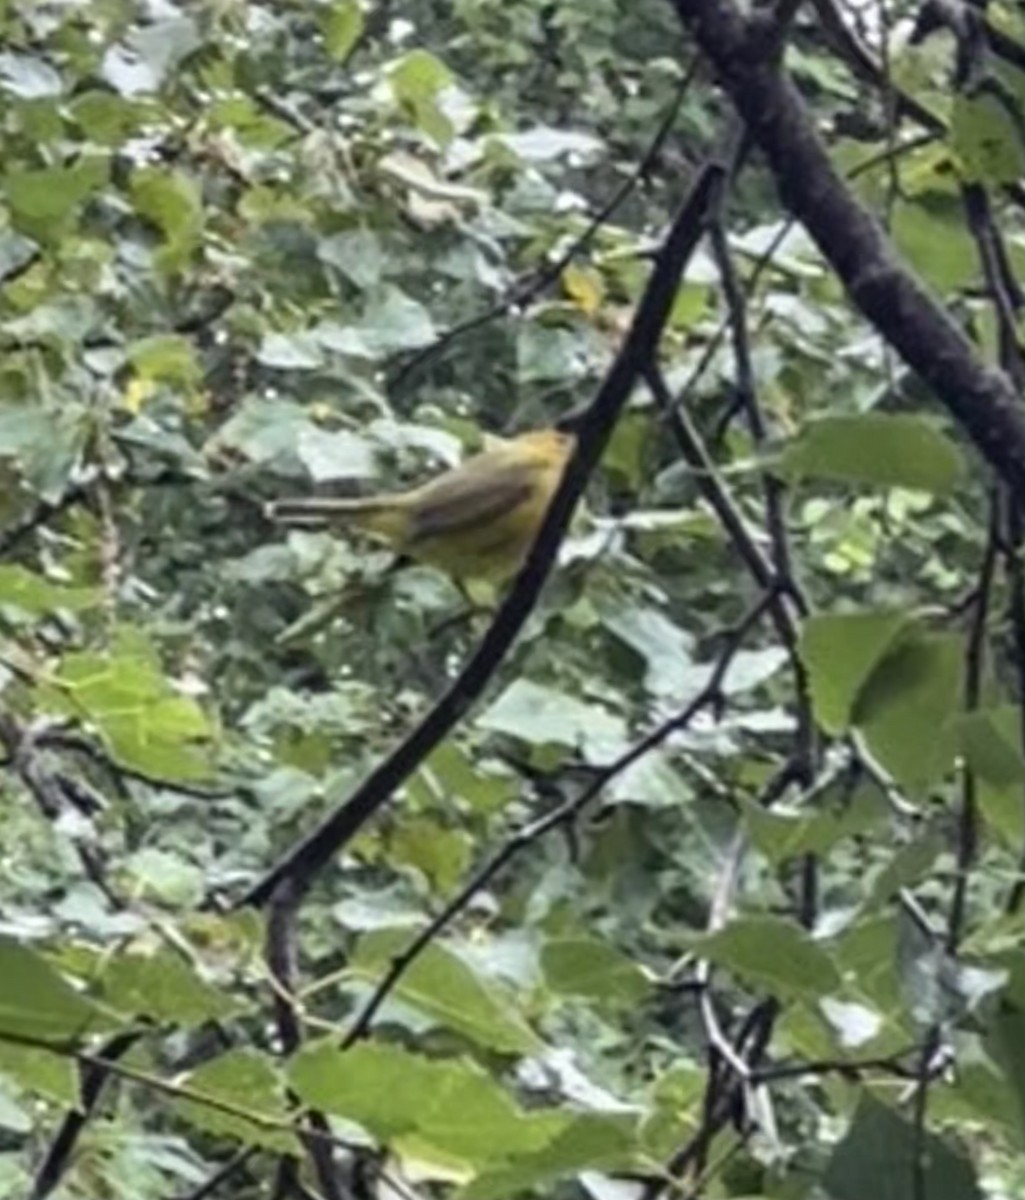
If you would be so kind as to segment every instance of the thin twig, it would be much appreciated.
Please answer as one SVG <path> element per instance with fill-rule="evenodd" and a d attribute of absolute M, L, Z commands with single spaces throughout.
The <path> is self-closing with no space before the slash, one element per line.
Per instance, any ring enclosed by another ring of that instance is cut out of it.
<path fill-rule="evenodd" d="M 269 974 L 275 985 L 272 991 L 276 1022 L 283 1057 L 292 1057 L 303 1041 L 302 1022 L 298 1008 L 293 999 L 296 973 L 295 925 L 298 900 L 297 888 L 289 877 L 285 877 L 276 889 L 269 904 L 266 931 L 265 956 Z M 340 1180 L 331 1142 L 327 1138 L 330 1132 L 329 1124 L 322 1113 L 310 1109 L 297 1113 L 296 1134 L 303 1144 L 326 1200 L 347 1200 Z M 297 1163 L 293 1157 L 283 1155 L 278 1168 L 280 1185 L 297 1179 Z M 289 1101 L 298 1111 L 301 1106 L 298 1096 L 290 1093 Z"/>
<path fill-rule="evenodd" d="M 965 657 L 964 708 L 966 712 L 974 712 L 979 706 L 985 662 L 986 629 L 997 561 L 1000 505 L 995 492 L 990 498 L 990 522 L 983 558 L 980 565 L 972 621 L 968 636 Z M 978 821 L 975 771 L 966 762 L 962 769 L 960 808 L 958 819 L 955 865 L 955 877 L 947 928 L 946 947 L 948 954 L 956 953 L 963 931 L 970 872 L 977 853 Z"/>

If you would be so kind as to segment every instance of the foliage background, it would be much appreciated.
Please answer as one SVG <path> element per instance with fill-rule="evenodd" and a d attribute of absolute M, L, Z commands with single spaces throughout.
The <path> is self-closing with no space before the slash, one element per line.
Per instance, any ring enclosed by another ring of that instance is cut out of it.
<path fill-rule="evenodd" d="M 1025 606 L 1018 511 L 940 407 L 857 314 L 811 241 L 788 221 L 756 150 L 747 153 L 678 292 L 659 353 L 675 419 L 642 387 L 620 420 L 540 606 L 478 705 L 304 893 L 297 917 L 237 906 L 248 889 L 413 727 L 488 626 L 448 580 L 362 543 L 275 531 L 261 516 L 264 500 L 286 492 L 384 487 L 458 461 L 488 431 L 528 428 L 593 395 L 626 334 L 660 239 L 700 161 L 736 141 L 730 110 L 666 2 L 404 4 L 9 2 L 0 7 L 0 340 L 1 689 L 0 1181 L 4 1196 L 117 1197 L 413 1194 L 650 1196 L 1004 1198 L 1022 1190 Z M 840 170 L 989 361 L 1021 382 L 1022 205 L 1025 26 L 1013 6 L 989 6 L 974 59 L 930 7 L 817 5 L 792 19 L 786 61 Z M 400 976 L 388 966 L 426 928 L 427 946 Z M 663 740 L 627 767 L 616 766 L 653 729 Z M 511 860 L 476 887 L 463 888 L 497 854 Z M 752 560 L 780 582 L 767 599 Z"/>

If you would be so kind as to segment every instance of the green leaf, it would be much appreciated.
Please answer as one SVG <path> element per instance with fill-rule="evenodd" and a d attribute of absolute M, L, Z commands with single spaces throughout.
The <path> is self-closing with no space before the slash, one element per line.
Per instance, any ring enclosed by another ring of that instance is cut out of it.
<path fill-rule="evenodd" d="M 108 181 L 109 167 L 106 156 L 81 157 L 70 166 L 35 169 L 13 168 L 6 173 L 3 181 L 7 200 L 19 228 L 33 236 L 49 240 L 61 234 L 65 224 L 84 201 L 102 187 Z"/>
<path fill-rule="evenodd" d="M 586 703 L 570 695 L 524 679 L 513 682 L 477 720 L 478 727 L 518 738 L 533 745 L 560 745 L 580 749 L 589 762 L 600 762 L 621 752 L 628 742 L 625 721 L 600 706 Z"/>
<path fill-rule="evenodd" d="M 476 760 L 464 749 L 453 741 L 445 741 L 433 751 L 409 786 L 416 786 L 418 781 L 424 784 L 425 797 L 444 795 L 465 803 L 476 813 L 487 813 L 504 808 L 518 793 L 518 785 L 508 769 L 497 763 L 489 763 Z"/>
<path fill-rule="evenodd" d="M 636 963 L 605 942 L 590 938 L 555 938 L 545 942 L 541 951 L 541 965 L 547 985 L 554 991 L 564 995 L 584 997 L 602 1004 L 631 1007 L 641 1002 L 649 992 L 649 984 L 644 972 Z"/>
<path fill-rule="evenodd" d="M 33 54 L 4 51 L 0 56 L 0 89 L 20 98 L 29 99 L 59 95 L 63 89 L 60 74 L 43 58 Z"/>
<path fill-rule="evenodd" d="M 517 379 L 520 384 L 554 383 L 567 383 L 583 379 L 590 369 L 586 345 L 576 331 L 526 324 L 521 329 L 516 340 Z"/>
<path fill-rule="evenodd" d="M 24 1136 L 29 1134 L 33 1127 L 33 1120 L 27 1107 L 9 1093 L 0 1079 L 0 1129 L 9 1131 L 14 1134 Z"/>
<path fill-rule="evenodd" d="M 943 293 L 961 290 L 978 282 L 980 270 L 975 243 L 967 228 L 959 198 L 940 197 L 930 193 L 913 201 L 898 201 L 894 206 L 891 221 L 891 231 L 897 247 L 919 274 L 933 287 Z"/>
<path fill-rule="evenodd" d="M 929 634 L 916 630 L 905 635 L 878 664 L 858 696 L 851 719 L 861 729 L 871 750 L 903 789 L 918 795 L 936 781 L 950 766 L 957 748 L 947 727 L 960 702 L 964 651 L 961 637 L 951 634 Z"/>
<path fill-rule="evenodd" d="M 67 402 L 58 412 L 41 407 L 16 406 L 0 409 L 0 456 L 13 458 L 22 476 L 45 499 L 56 501 L 62 497 L 73 477 L 93 432 L 93 422 L 86 407 Z"/>
<path fill-rule="evenodd" d="M 212 738 L 214 730 L 200 706 L 189 697 L 179 694 L 160 670 L 149 642 L 135 631 L 123 630 L 112 653 L 99 654 L 83 651 L 66 655 L 44 690 L 60 710 L 97 725 L 118 761 L 154 776 L 181 780 L 200 778 L 209 774 L 200 746 Z"/>
<path fill-rule="evenodd" d="M 400 351 L 417 349 L 432 343 L 437 335 L 430 312 L 426 307 L 394 286 L 386 285 L 373 293 L 356 327 L 356 331 L 366 347 L 376 355 L 385 355 Z"/>
<path fill-rule="evenodd" d="M 0 990 L 0 1039 L 5 1033 L 57 1043 L 77 1041 L 97 1028 L 111 1028 L 110 1021 L 99 1008 L 77 991 L 38 953 L 4 935 L 0 935 L 0 978 L 4 982 Z"/>
<path fill-rule="evenodd" d="M 80 1086 L 74 1062 L 69 1056 L 29 1047 L 3 1043 L 0 1039 L 0 1074 L 16 1082 L 19 1087 L 68 1108 L 75 1108 L 80 1102 Z"/>
<path fill-rule="evenodd" d="M 998 187 L 1017 183 L 1025 174 L 1025 144 L 1020 107 L 1022 100 L 1018 100 L 1019 110 L 1014 112 L 1015 100 L 984 91 L 971 95 L 961 91 L 955 97 L 951 119 L 950 146 L 959 159 L 963 175 L 968 181 Z"/>
<path fill-rule="evenodd" d="M 437 103 L 438 94 L 452 84 L 453 76 L 444 63 L 426 50 L 419 49 L 409 52 L 390 67 L 388 74 L 389 82 L 395 99 L 410 111 L 418 127 L 440 146 L 445 147 L 451 142 L 455 132 L 451 122 Z"/>
<path fill-rule="evenodd" d="M 485 1170 L 459 1192 L 462 1200 L 504 1200 L 512 1196 L 525 1195 L 561 1179 L 571 1178 L 588 1171 L 625 1171 L 637 1164 L 636 1119 L 633 1115 L 584 1113 L 568 1119 L 564 1128 L 545 1145 L 533 1153 L 516 1155 L 508 1166 Z M 553 1194 L 559 1190 L 548 1187 L 541 1194 Z M 588 1194 L 603 1194 L 588 1188 Z"/>
<path fill-rule="evenodd" d="M 256 355 L 259 362 L 266 366 L 288 371 L 307 370 L 314 370 L 323 365 L 324 355 L 318 342 L 311 334 L 304 332 L 290 334 L 270 332 L 265 334 Z"/>
<path fill-rule="evenodd" d="M 289 1076 L 292 1087 L 306 1104 L 356 1122 L 384 1143 L 414 1134 L 429 1146 L 469 1162 L 488 1162 L 535 1150 L 549 1140 L 564 1121 L 562 1113 L 524 1113 L 514 1099 L 480 1067 L 466 1059 L 431 1059 L 390 1044 L 361 1043 L 344 1052 L 325 1041 L 307 1044 L 292 1060 Z"/>
<path fill-rule="evenodd" d="M 294 453 L 295 447 L 303 431 L 311 427 L 310 417 L 302 406 L 292 401 L 266 399 L 253 397 L 246 399 L 221 428 L 210 445 L 210 451 L 225 449 L 238 452 L 256 464 L 265 464 L 281 456 Z"/>
<path fill-rule="evenodd" d="M 371 288 L 379 284 L 389 265 L 388 259 L 380 240 L 374 233 L 366 229 L 356 229 L 323 239 L 318 243 L 317 254 L 320 261 L 332 267 L 361 289 Z"/>
<path fill-rule="evenodd" d="M 657 694 L 673 693 L 679 689 L 681 681 L 693 667 L 694 639 L 657 609 L 632 606 L 624 607 L 602 613 L 602 622 L 614 635 L 633 649 L 645 661 L 647 669 L 645 683 L 649 690 Z"/>
<path fill-rule="evenodd" d="M 1009 1094 L 1015 1098 L 1015 1104 L 1010 1106 L 1012 1123 L 1020 1140 L 1025 1126 L 1025 1013 L 1009 999 L 1005 997 L 991 1023 L 986 1040 L 986 1049 L 999 1069 L 1007 1086 Z"/>
<path fill-rule="evenodd" d="M 0 565 L 0 605 L 11 606 L 33 615 L 39 615 L 57 610 L 80 611 L 95 607 L 102 598 L 99 588 L 75 587 L 54 583 L 19 565 Z"/>
<path fill-rule="evenodd" d="M 305 1044 L 291 1060 L 288 1073 L 290 1085 L 305 1103 L 318 1109 L 355 1121 L 376 1137 L 385 1141 L 399 1133 L 415 1128 L 422 1112 L 447 1077 L 466 1068 L 459 1064 L 446 1064 L 418 1056 L 394 1045 L 360 1043 L 345 1051 L 326 1039 Z"/>
<path fill-rule="evenodd" d="M 741 796 L 740 801 L 745 825 L 755 846 L 774 863 L 779 864 L 807 854 L 825 855 L 841 840 L 862 834 L 873 828 L 886 816 L 888 809 L 880 791 L 874 787 L 864 787 L 840 804 L 830 802 L 828 797 L 818 797 L 815 811 L 788 812 L 780 805 L 769 810 Z"/>
<path fill-rule="evenodd" d="M 492 135 L 495 140 L 500 142 L 520 158 L 530 162 L 545 163 L 567 155 L 573 155 L 579 158 L 594 158 L 604 147 L 603 142 L 592 134 L 571 130 L 559 129 L 548 126 L 537 126 L 520 132 L 500 132 Z"/>
<path fill-rule="evenodd" d="M 946 847 L 944 839 L 935 829 L 928 829 L 916 836 L 911 843 L 897 850 L 875 877 L 872 882 L 866 902 L 866 909 L 888 904 L 898 890 L 921 880 L 931 869 L 936 860 Z"/>
<path fill-rule="evenodd" d="M 188 908 L 198 905 L 204 897 L 204 877 L 202 869 L 175 853 L 155 847 L 144 847 L 130 856 L 125 863 L 125 869 L 143 895 L 174 907 Z"/>
<path fill-rule="evenodd" d="M 130 27 L 123 42 L 110 45 L 102 63 L 102 76 L 120 92 L 131 94 L 139 92 L 156 91 L 182 61 L 201 44 L 201 33 L 192 18 L 175 15 Z"/>
<path fill-rule="evenodd" d="M 781 998 L 804 998 L 818 1000 L 822 995 L 839 989 L 840 978 L 832 959 L 797 925 L 779 918 L 767 916 L 753 917 L 736 919 L 721 930 L 698 938 L 691 946 L 696 953 L 729 970 L 754 985 L 765 988 Z"/>
<path fill-rule="evenodd" d="M 329 55 L 339 61 L 345 61 L 362 34 L 365 26 L 365 19 L 360 4 L 355 0 L 339 0 L 320 14 L 320 23 L 325 47 Z"/>
<path fill-rule="evenodd" d="M 829 734 L 840 734 L 848 728 L 859 692 L 875 668 L 911 620 L 906 613 L 894 611 L 876 611 L 809 617 L 802 626 L 799 651 L 808 670 L 816 719 Z"/>
<path fill-rule="evenodd" d="M 1025 791 L 1025 764 L 1022 760 L 1020 744 L 1020 714 L 1018 709 L 1009 705 L 960 714 L 952 723 L 952 732 L 968 767 L 974 773 L 980 807 L 989 826 L 1011 847 L 1020 846 L 1025 835 L 1025 816 L 1020 799 Z"/>
<path fill-rule="evenodd" d="M 239 1001 L 201 978 L 196 969 L 171 949 L 163 947 L 149 953 L 133 949 L 120 953 L 104 965 L 100 979 L 104 999 L 117 1011 L 136 1016 L 146 1016 L 156 1021 L 191 1027 L 228 1016 L 239 1008 Z"/>
<path fill-rule="evenodd" d="M 782 468 L 792 476 L 885 487 L 899 487 L 941 494 L 951 492 L 963 474 L 963 462 L 956 446 L 923 417 L 904 415 L 867 414 L 826 417 L 808 423 L 782 454 Z"/>
<path fill-rule="evenodd" d="M 153 224 L 163 234 L 165 245 L 159 256 L 159 264 L 165 271 L 176 271 L 186 266 L 201 237 L 204 221 L 202 198 L 198 183 L 181 172 L 153 167 L 137 169 L 131 176 L 130 191 L 133 204 L 138 215 Z"/>
<path fill-rule="evenodd" d="M 929 1132 L 919 1132 L 914 1125 L 868 1093 L 864 1093 L 858 1105 L 851 1128 L 833 1152 L 823 1182 L 831 1200 L 863 1200 L 870 1196 L 875 1200 L 907 1200 L 912 1192 L 917 1163 L 921 1163 L 924 1179 L 921 1192 L 931 1200 L 981 1200 L 981 1194 L 970 1159 L 952 1150 L 948 1142 Z"/>
<path fill-rule="evenodd" d="M 0 232 L 0 280 L 6 280 L 8 276 L 17 272 L 28 265 L 39 253 L 39 246 L 35 241 L 20 234 L 13 230 L 7 229 Z"/>
<path fill-rule="evenodd" d="M 400 978 L 393 995 L 486 1049 L 500 1053 L 525 1054 L 537 1049 L 538 1039 L 516 1013 L 510 999 L 496 985 L 476 972 L 466 961 L 440 942 L 436 941 L 417 957 Z M 351 966 L 361 976 L 376 982 L 385 974 L 395 955 L 403 951 L 410 939 L 409 930 L 374 931 L 360 939 Z"/>
<path fill-rule="evenodd" d="M 388 839 L 388 860 L 397 864 L 408 864 L 422 873 L 433 890 L 443 896 L 450 894 L 461 881 L 473 858 L 473 841 L 464 830 L 447 828 L 423 815 L 402 821 Z"/>
<path fill-rule="evenodd" d="M 127 135 L 136 130 L 144 119 L 147 106 L 134 100 L 127 99 L 109 91 L 94 88 L 82 92 L 74 97 L 67 106 L 68 114 L 90 141 L 102 146 L 117 146 L 123 143 Z"/>
<path fill-rule="evenodd" d="M 253 1049 L 241 1048 L 231 1050 L 191 1072 L 177 1082 L 195 1098 L 177 1100 L 175 1106 L 183 1118 L 210 1135 L 229 1137 L 279 1153 L 298 1155 L 301 1147 L 288 1127 L 291 1117 L 285 1099 L 284 1082 L 272 1058 Z"/>

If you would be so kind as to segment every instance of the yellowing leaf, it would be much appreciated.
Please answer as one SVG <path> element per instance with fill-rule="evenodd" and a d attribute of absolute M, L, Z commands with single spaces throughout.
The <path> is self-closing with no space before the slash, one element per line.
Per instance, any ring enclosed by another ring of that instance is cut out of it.
<path fill-rule="evenodd" d="M 156 383 L 150 379 L 146 379 L 136 376 L 127 384 L 122 397 L 122 406 L 133 415 L 138 415 L 147 401 L 152 397 L 156 390 Z"/>
<path fill-rule="evenodd" d="M 599 273 L 590 268 L 578 266 L 571 263 L 562 271 L 561 281 L 563 289 L 568 298 L 587 316 L 593 316 L 599 311 L 604 295 L 604 285 Z"/>

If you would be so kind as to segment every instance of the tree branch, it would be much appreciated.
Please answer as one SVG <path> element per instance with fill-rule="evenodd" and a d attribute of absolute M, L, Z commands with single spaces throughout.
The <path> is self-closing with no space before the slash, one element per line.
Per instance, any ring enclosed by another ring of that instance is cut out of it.
<path fill-rule="evenodd" d="M 630 331 L 604 381 L 581 423 L 577 445 L 525 564 L 473 656 L 427 715 L 367 777 L 351 796 L 332 811 L 316 830 L 293 846 L 243 897 L 241 904 L 264 905 L 282 879 L 291 878 L 301 893 L 319 872 L 391 796 L 452 729 L 483 692 L 534 608 L 576 505 L 639 376 L 653 361 L 684 268 L 705 230 L 705 216 L 722 168 L 709 164 L 700 171 L 659 252 Z"/>
<path fill-rule="evenodd" d="M 679 17 L 716 68 L 720 81 L 772 169 L 783 203 L 801 222 L 844 284 L 854 304 L 932 390 L 1019 499 L 1025 496 L 1025 408 L 1008 377 L 983 365 L 964 333 L 894 252 L 878 222 L 856 200 L 834 168 L 800 94 L 766 47 L 760 19 L 746 18 L 731 0 L 672 0 Z"/>

